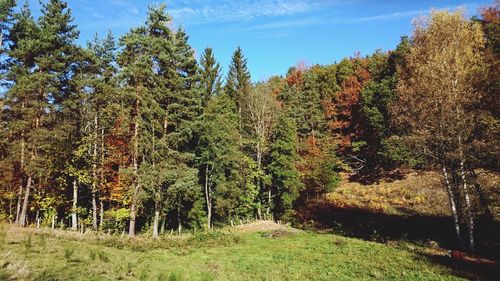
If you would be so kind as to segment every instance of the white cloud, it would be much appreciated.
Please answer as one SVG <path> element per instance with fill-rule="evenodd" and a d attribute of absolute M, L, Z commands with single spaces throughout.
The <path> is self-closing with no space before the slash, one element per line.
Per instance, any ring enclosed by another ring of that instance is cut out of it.
<path fill-rule="evenodd" d="M 217 22 L 240 21 L 250 20 L 261 17 L 271 17 L 293 15 L 311 11 L 317 6 L 317 2 L 301 0 L 263 0 L 251 1 L 247 0 L 235 1 L 224 0 L 219 2 L 210 4 L 204 1 L 199 1 L 197 7 L 183 7 L 169 10 L 175 21 L 194 24 Z"/>
<path fill-rule="evenodd" d="M 350 20 L 346 21 L 351 23 L 356 22 L 362 22 L 380 20 L 388 20 L 401 18 L 413 16 L 423 14 L 428 12 L 429 11 L 417 10 L 416 11 L 412 11 L 396 12 L 388 14 L 384 14 L 367 17 L 364 17 Z"/>

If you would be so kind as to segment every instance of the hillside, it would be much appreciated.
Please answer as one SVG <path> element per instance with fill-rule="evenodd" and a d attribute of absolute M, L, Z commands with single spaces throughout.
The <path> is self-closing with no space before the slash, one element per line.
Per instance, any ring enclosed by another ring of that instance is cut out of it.
<path fill-rule="evenodd" d="M 264 222 L 217 232 L 178 236 L 164 236 L 157 240 L 144 237 L 132 239 L 123 237 L 102 235 L 84 235 L 62 231 L 23 229 L 16 227 L 3 226 L 0 248 L 0 280 L 7 280 L 378 280 L 462 280 L 461 278 L 479 278 L 487 280 L 495 268 L 491 264 L 481 265 L 473 270 L 467 270 L 467 266 L 457 271 L 458 264 L 451 261 L 446 252 L 439 250 L 430 251 L 410 243 L 398 242 L 382 244 L 327 234 L 318 234 L 295 231 L 290 227 Z"/>
<path fill-rule="evenodd" d="M 384 242 L 389 239 L 400 239 L 424 242 L 433 241 L 444 247 L 451 248 L 457 248 L 447 197 L 439 174 L 434 172 L 417 172 L 413 171 L 394 179 L 382 179 L 372 184 L 364 184 L 350 180 L 344 175 L 340 185 L 333 192 L 309 201 L 306 206 L 299 211 L 299 217 L 304 227 L 312 227 L 360 238 Z M 474 207 L 477 214 L 475 233 L 478 239 L 482 243 L 480 253 L 498 258 L 498 249 L 500 249 L 500 241 L 497 234 L 500 229 L 500 176 L 492 172 L 482 171 L 478 175 L 481 188 L 472 190 Z M 480 193 L 481 197 L 476 195 Z"/>

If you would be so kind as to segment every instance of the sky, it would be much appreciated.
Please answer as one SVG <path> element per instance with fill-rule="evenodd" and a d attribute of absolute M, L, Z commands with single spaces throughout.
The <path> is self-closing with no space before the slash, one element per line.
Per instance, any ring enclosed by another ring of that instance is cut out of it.
<path fill-rule="evenodd" d="M 333 63 L 358 52 L 363 56 L 368 55 L 378 49 L 386 51 L 396 48 L 401 36 L 411 34 L 413 18 L 425 15 L 433 8 L 453 10 L 459 7 L 466 8 L 469 16 L 477 14 L 480 8 L 492 4 L 493 0 L 488 1 L 480 0 L 463 1 L 395 0 L 376 1 L 372 0 L 277 0 L 172 0 L 168 1 L 132 0 L 67 0 L 69 6 L 81 33 L 78 42 L 83 45 L 97 34 L 104 36 L 110 29 L 118 38 L 131 28 L 142 24 L 146 16 L 148 6 L 165 3 L 168 11 L 173 17 L 173 26 L 182 26 L 190 37 L 189 42 L 199 58 L 205 47 L 212 47 L 224 71 L 228 68 L 232 54 L 237 46 L 241 47 L 245 56 L 248 60 L 248 67 L 254 81 L 263 81 L 274 75 L 284 75 L 290 67 L 302 62 L 308 65 Z M 39 0 L 29 0 L 34 16 L 39 15 Z"/>

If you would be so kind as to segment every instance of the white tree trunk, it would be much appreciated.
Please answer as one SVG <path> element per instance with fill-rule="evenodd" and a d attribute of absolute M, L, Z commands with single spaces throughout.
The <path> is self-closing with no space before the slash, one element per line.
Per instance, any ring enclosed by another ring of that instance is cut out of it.
<path fill-rule="evenodd" d="M 449 180 L 448 174 L 446 169 L 444 165 L 443 164 L 442 171 L 448 195 L 449 202 L 454 222 L 455 230 L 457 237 L 458 240 L 461 246 L 463 246 L 462 238 L 461 237 L 459 221 L 458 215 L 455 198 L 453 192 L 451 184 Z"/>
<path fill-rule="evenodd" d="M 155 214 L 153 226 L 153 237 L 156 238 L 158 237 L 159 219 L 159 214 L 161 213 L 157 210 L 156 209 Z"/>
<path fill-rule="evenodd" d="M 93 220 L 92 221 L 93 229 L 96 230 L 98 225 L 97 218 L 97 163 L 97 158 L 98 136 L 98 119 L 97 114 L 94 118 L 94 138 L 92 161 L 93 161 L 92 168 L 92 177 L 93 175 L 92 184 L 92 211 L 93 217 L 92 215 Z"/>
<path fill-rule="evenodd" d="M 211 194 L 209 184 L 209 171 L 208 164 L 206 165 L 205 174 L 205 193 L 207 208 L 207 223 L 208 229 L 211 229 L 211 223 L 212 211 L 212 207 Z"/>
<path fill-rule="evenodd" d="M 102 199 L 100 201 L 99 218 L 99 227 L 101 227 L 103 223 L 104 217 L 104 205 Z"/>
<path fill-rule="evenodd" d="M 466 179 L 464 166 L 464 162 L 462 159 L 460 166 L 461 171 L 462 187 L 465 199 L 467 211 L 469 231 L 469 247 L 472 253 L 474 253 L 475 248 L 474 241 L 474 221 L 471 203 L 470 197 L 468 191 L 467 179 Z"/>
<path fill-rule="evenodd" d="M 73 231 L 77 231 L 78 227 L 77 208 L 78 200 L 78 187 L 76 179 L 74 179 L 73 182 L 73 202 L 71 218 L 72 218 L 72 229 Z"/>
<path fill-rule="evenodd" d="M 20 182 L 18 194 L 16 212 L 15 224 L 19 224 L 20 215 L 21 209 L 21 205 L 23 190 L 24 190 L 23 185 L 23 178 L 24 164 L 25 144 L 24 137 L 24 133 L 22 133 L 21 149 L 20 164 L 21 177 Z M 22 105 L 23 109 L 24 107 L 24 102 Z"/>

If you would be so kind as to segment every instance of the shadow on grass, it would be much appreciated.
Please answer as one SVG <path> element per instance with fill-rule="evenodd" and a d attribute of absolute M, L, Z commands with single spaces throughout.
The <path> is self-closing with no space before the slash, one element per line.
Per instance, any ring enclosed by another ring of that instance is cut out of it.
<path fill-rule="evenodd" d="M 432 263 L 441 265 L 446 267 L 450 269 L 455 276 L 471 280 L 498 280 L 498 275 L 500 271 L 500 267 L 498 262 L 493 262 L 488 260 L 475 258 L 462 258 L 464 259 L 455 258 L 445 255 L 436 254 L 428 253 L 420 253 L 425 257 Z"/>
<path fill-rule="evenodd" d="M 312 226 L 320 230 L 337 232 L 347 236 L 369 240 L 384 242 L 391 240 L 407 240 L 416 242 L 437 241 L 441 247 L 454 250 L 460 250 L 454 231 L 452 219 L 448 217 L 426 216 L 416 214 L 402 215 L 394 215 L 357 208 L 341 208 L 323 200 L 315 200 L 310 202 L 299 211 L 299 222 L 306 226 Z M 492 259 L 500 260 L 500 224 L 484 216 L 476 220 L 475 236 L 477 243 L 477 254 Z"/>

